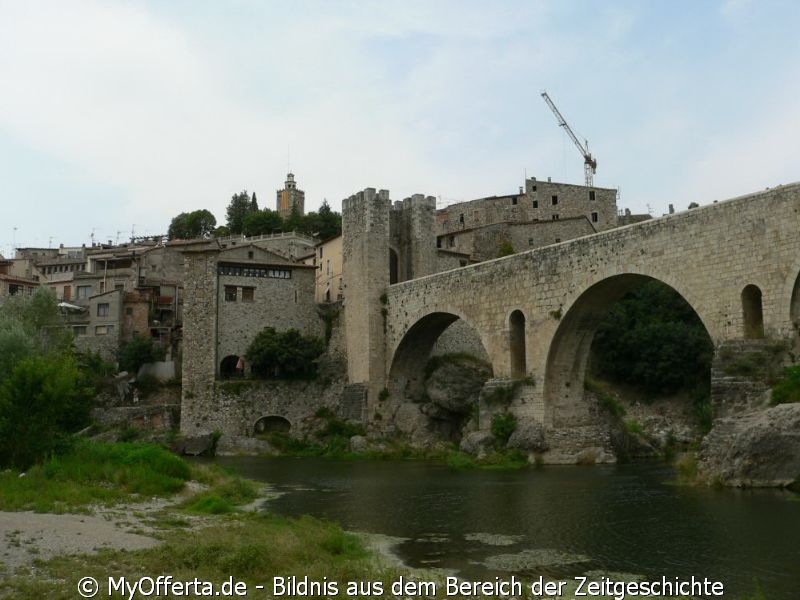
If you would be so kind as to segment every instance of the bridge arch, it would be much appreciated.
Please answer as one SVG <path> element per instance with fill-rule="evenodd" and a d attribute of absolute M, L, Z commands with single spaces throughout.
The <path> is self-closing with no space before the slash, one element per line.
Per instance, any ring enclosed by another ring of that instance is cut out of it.
<path fill-rule="evenodd" d="M 595 332 L 608 310 L 626 294 L 651 281 L 658 281 L 676 291 L 687 303 L 698 316 L 710 338 L 709 320 L 698 309 L 680 290 L 658 278 L 638 273 L 628 273 L 610 276 L 591 285 L 582 292 L 566 310 L 552 338 L 546 360 L 543 391 L 546 423 L 555 427 L 574 426 L 592 423 L 594 417 L 589 414 L 587 405 L 584 401 L 584 384 L 587 364 Z"/>
<path fill-rule="evenodd" d="M 459 323 L 463 323 L 474 338 L 474 342 L 479 345 L 484 357 L 489 357 L 486 344 L 477 328 L 459 313 L 442 310 L 429 313 L 419 318 L 406 330 L 391 357 L 389 372 L 389 382 L 395 385 L 399 385 L 407 391 L 412 393 L 421 391 L 424 382 L 425 368 L 434 348 L 442 335 L 451 327 Z"/>
<path fill-rule="evenodd" d="M 291 430 L 292 424 L 286 417 L 279 415 L 268 415 L 260 418 L 253 424 L 253 432 L 255 435 L 267 433 L 282 432 L 287 432 Z"/>

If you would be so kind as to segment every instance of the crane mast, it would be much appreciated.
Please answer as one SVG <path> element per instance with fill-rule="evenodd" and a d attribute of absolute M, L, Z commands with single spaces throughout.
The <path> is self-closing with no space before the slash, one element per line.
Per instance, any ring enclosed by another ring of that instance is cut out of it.
<path fill-rule="evenodd" d="M 593 175 L 596 173 L 597 161 L 591 154 L 588 147 L 588 141 L 584 140 L 584 144 L 582 144 L 559 111 L 545 90 L 541 95 L 556 117 L 559 126 L 563 128 L 583 156 L 584 158 L 584 165 L 585 183 L 587 187 L 593 187 Z"/>

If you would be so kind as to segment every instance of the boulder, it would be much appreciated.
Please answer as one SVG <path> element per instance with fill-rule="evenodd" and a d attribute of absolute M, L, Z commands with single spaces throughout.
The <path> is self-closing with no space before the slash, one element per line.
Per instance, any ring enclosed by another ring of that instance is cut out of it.
<path fill-rule="evenodd" d="M 509 438 L 507 444 L 507 448 L 527 452 L 542 452 L 548 449 L 545 439 L 545 434 L 543 426 L 537 422 L 529 420 L 519 421 Z"/>
<path fill-rule="evenodd" d="M 365 436 L 359 435 L 355 435 L 350 438 L 349 443 L 350 451 L 358 453 L 362 453 L 367 451 L 370 447 L 369 441 Z"/>
<path fill-rule="evenodd" d="M 217 439 L 214 433 L 209 433 L 188 437 L 184 437 L 178 442 L 177 447 L 178 453 L 194 456 L 205 455 L 213 455 L 214 453 Z"/>
<path fill-rule="evenodd" d="M 489 431 L 475 431 L 465 434 L 462 438 L 459 447 L 460 451 L 469 454 L 479 456 L 483 456 L 489 451 L 493 450 L 495 446 L 495 439 Z"/>
<path fill-rule="evenodd" d="M 740 487 L 788 487 L 800 479 L 800 404 L 783 404 L 761 411 L 740 416 L 718 419 L 710 433 L 705 438 L 701 446 L 698 465 L 698 476 L 707 482 Z"/>
<path fill-rule="evenodd" d="M 425 391 L 431 403 L 451 413 L 460 414 L 468 414 L 477 403 L 481 389 L 491 373 L 489 369 L 484 363 L 474 360 L 447 356 L 440 359 L 440 363 L 428 377 L 425 384 Z"/>

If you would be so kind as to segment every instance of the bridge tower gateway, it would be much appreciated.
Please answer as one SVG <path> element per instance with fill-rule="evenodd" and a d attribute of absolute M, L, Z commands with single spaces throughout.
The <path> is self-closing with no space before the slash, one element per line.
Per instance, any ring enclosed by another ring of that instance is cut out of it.
<path fill-rule="evenodd" d="M 345 290 L 344 312 L 349 386 L 345 389 L 344 418 L 363 420 L 367 417 L 367 406 L 377 401 L 378 396 L 385 385 L 385 344 L 386 294 L 389 283 L 390 250 L 389 246 L 391 202 L 388 189 L 377 191 L 373 188 L 366 188 L 342 201 L 343 255 L 343 283 Z"/>

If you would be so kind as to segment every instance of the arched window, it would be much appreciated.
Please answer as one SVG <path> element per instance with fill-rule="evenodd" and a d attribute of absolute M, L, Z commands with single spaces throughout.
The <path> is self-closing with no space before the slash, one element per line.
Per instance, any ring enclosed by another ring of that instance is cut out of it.
<path fill-rule="evenodd" d="M 524 377 L 526 374 L 526 355 L 525 332 L 525 316 L 520 310 L 516 310 L 511 313 L 509 320 L 509 338 L 511 361 L 511 373 L 512 377 Z"/>
<path fill-rule="evenodd" d="M 255 424 L 254 431 L 256 435 L 265 433 L 282 432 L 288 432 L 291 428 L 291 423 L 286 418 L 279 416 L 268 416 L 260 418 Z"/>
<path fill-rule="evenodd" d="M 741 295 L 743 311 L 744 337 L 750 339 L 760 338 L 764 337 L 763 313 L 762 302 L 762 292 L 757 286 L 750 284 L 743 289 Z"/>

